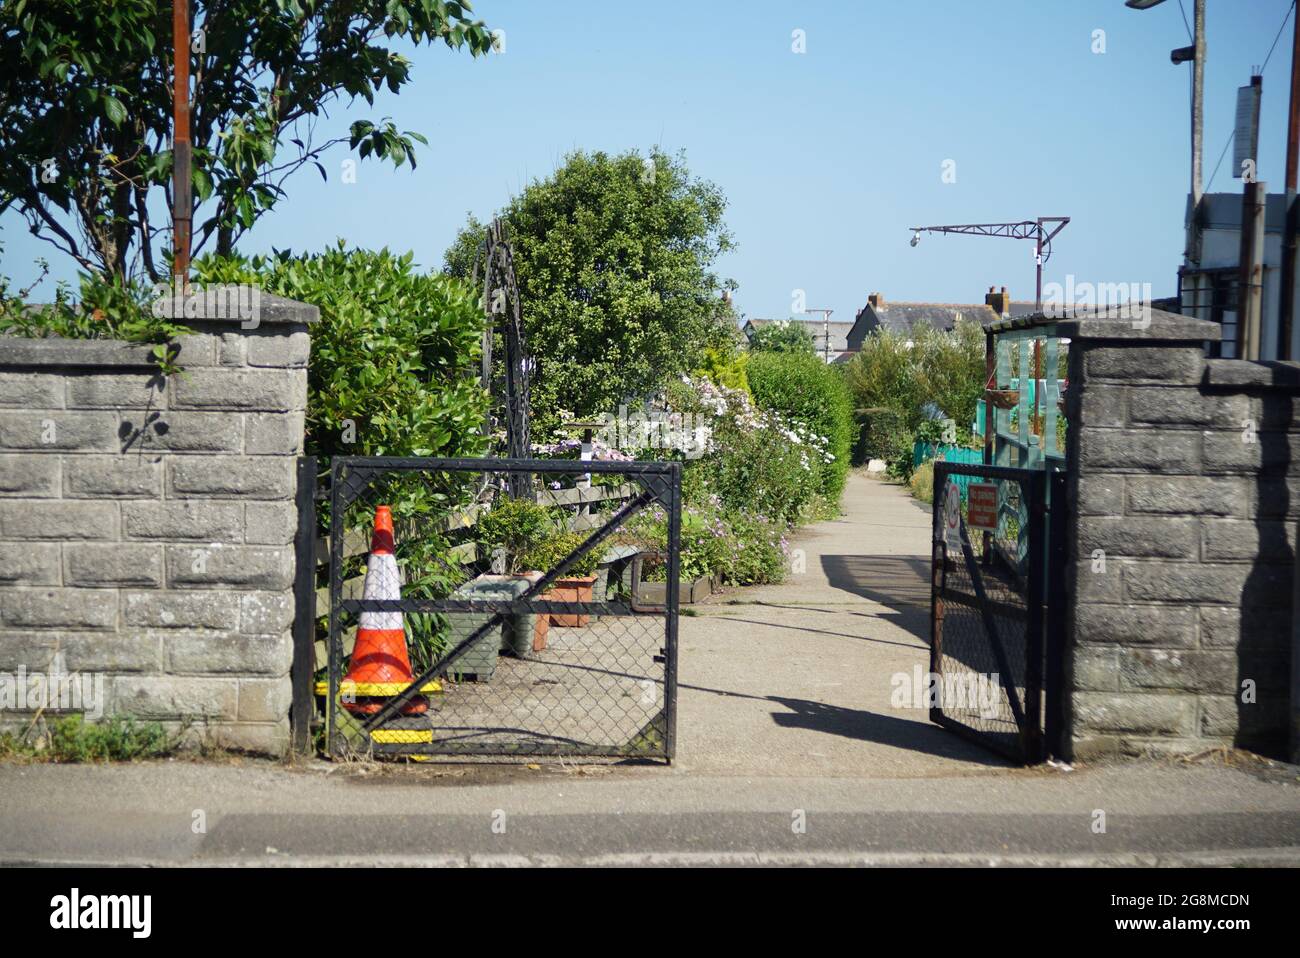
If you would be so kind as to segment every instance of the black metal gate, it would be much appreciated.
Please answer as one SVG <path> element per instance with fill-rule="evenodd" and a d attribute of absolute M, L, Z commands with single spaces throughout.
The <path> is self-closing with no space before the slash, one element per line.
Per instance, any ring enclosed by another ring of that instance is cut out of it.
<path fill-rule="evenodd" d="M 330 592 L 328 679 L 317 684 L 330 754 L 364 753 L 426 758 L 434 756 L 576 756 L 672 760 L 676 736 L 676 683 L 681 475 L 679 462 L 584 462 L 565 460 L 335 457 L 330 498 Z M 634 574 L 665 580 L 663 606 L 633 605 Z M 381 512 L 392 519 L 392 534 L 371 531 L 388 523 L 374 518 Z M 384 582 L 384 570 L 395 568 L 398 582 Z"/>
<path fill-rule="evenodd" d="M 930 716 L 933 721 L 1019 762 L 1036 763 L 1055 751 L 1060 724 L 1060 628 L 1049 629 L 1049 593 L 1053 612 L 1059 609 L 1060 591 L 1051 587 L 1060 562 L 1048 561 L 1047 485 L 1063 489 L 1055 475 L 1042 470 L 935 462 L 931 610 Z M 1063 493 L 1057 493 L 1057 503 L 1063 511 Z"/>

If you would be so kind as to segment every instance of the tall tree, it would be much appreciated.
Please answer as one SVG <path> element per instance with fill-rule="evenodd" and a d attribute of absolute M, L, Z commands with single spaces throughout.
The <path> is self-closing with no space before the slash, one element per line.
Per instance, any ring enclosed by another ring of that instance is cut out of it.
<path fill-rule="evenodd" d="M 0 0 L 0 189 L 0 212 L 18 209 L 32 232 L 70 256 L 88 272 L 157 279 L 168 274 L 169 224 L 149 217 L 171 207 L 171 2 L 163 0 Z M 194 0 L 192 111 L 193 191 L 197 215 L 193 250 L 230 254 L 238 237 L 283 196 L 285 180 L 310 163 L 327 179 L 321 155 L 343 142 L 358 155 L 415 165 L 414 142 L 428 142 L 418 133 L 400 131 L 390 119 L 357 119 L 345 137 L 316 138 L 317 123 L 334 103 L 372 102 L 380 89 L 398 92 L 411 78 L 411 61 L 394 48 L 395 41 L 463 48 L 477 56 L 490 50 L 494 37 L 462 0 Z"/>
<path fill-rule="evenodd" d="M 711 270 L 717 256 L 733 246 L 722 219 L 727 201 L 715 184 L 692 178 L 681 156 L 631 151 L 621 155 L 575 152 L 550 178 L 532 183 L 502 211 L 513 243 L 529 352 L 538 360 L 531 396 L 534 412 L 544 429 L 562 409 L 584 416 L 616 411 L 621 400 L 639 398 L 662 387 L 670 378 L 699 366 L 707 346 L 731 346 L 735 331 L 734 315 L 721 293 L 736 284 L 722 280 Z M 485 229 L 473 216 L 445 256 L 446 271 L 465 278 L 470 275 Z"/>

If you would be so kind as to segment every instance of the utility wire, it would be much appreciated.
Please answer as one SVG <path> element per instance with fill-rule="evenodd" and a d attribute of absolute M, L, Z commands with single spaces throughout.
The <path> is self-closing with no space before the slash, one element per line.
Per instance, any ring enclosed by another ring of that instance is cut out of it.
<path fill-rule="evenodd" d="M 1261 68 L 1261 75 L 1268 64 L 1286 25 L 1291 13 L 1295 8 L 1295 0 L 1292 0 L 1291 6 L 1284 18 Z"/>
<path fill-rule="evenodd" d="M 1194 41 L 1193 33 L 1189 24 L 1183 4 L 1183 0 L 1178 0 L 1180 12 L 1189 38 Z"/>
<path fill-rule="evenodd" d="M 1292 3 L 1284 17 L 1266 57 L 1258 73 L 1263 74 L 1291 15 L 1294 11 L 1296 6 L 1296 0 L 1292 0 Z M 1204 192 L 1209 193 L 1211 187 L 1235 135 L 1235 130 L 1230 133 L 1212 174 Z M 1182 0 L 1179 0 L 1181 10 Z"/>

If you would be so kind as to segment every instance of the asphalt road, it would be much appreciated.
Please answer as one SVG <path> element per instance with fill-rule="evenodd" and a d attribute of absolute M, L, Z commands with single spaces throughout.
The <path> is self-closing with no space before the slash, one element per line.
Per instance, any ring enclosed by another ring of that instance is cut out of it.
<path fill-rule="evenodd" d="M 147 864 L 691 864 L 1300 864 L 1300 786 L 1294 767 L 1235 768 L 1142 763 L 1068 771 L 1045 769 L 934 778 L 866 779 L 717 777 L 677 769 L 640 767 L 391 768 L 337 767 L 320 761 L 293 768 L 262 761 L 209 764 L 181 760 L 107 768 L 37 765 L 0 767 L 0 863 Z"/>

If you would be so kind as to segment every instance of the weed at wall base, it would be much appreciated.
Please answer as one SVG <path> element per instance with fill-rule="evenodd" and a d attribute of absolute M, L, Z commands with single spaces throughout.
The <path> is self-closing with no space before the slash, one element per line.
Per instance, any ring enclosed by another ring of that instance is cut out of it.
<path fill-rule="evenodd" d="M 169 735 L 160 723 L 138 723 L 130 717 L 114 716 L 100 723 L 86 723 L 80 715 L 73 715 L 55 720 L 40 728 L 35 726 L 22 733 L 0 733 L 0 760 L 25 760 L 58 763 L 125 761 L 162 757 L 177 751 L 180 736 Z"/>

